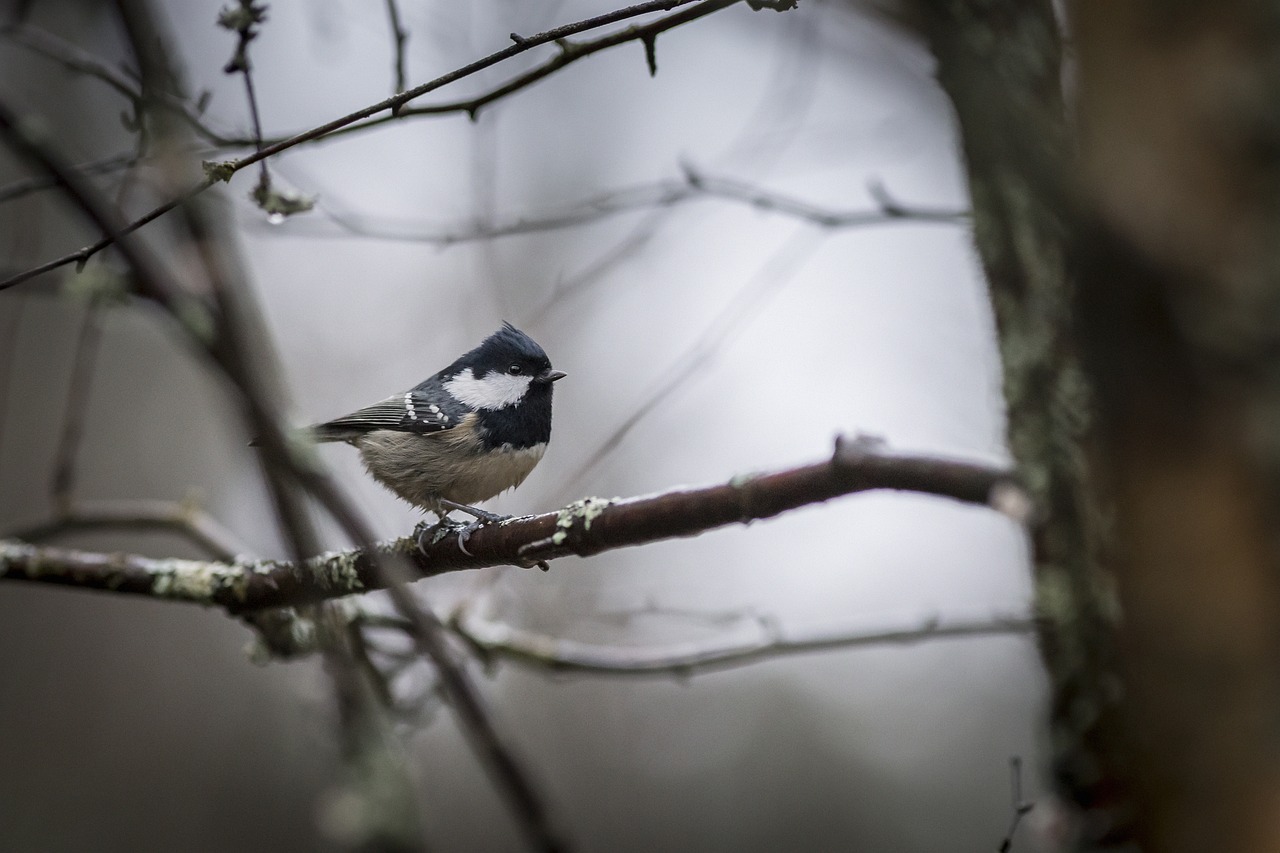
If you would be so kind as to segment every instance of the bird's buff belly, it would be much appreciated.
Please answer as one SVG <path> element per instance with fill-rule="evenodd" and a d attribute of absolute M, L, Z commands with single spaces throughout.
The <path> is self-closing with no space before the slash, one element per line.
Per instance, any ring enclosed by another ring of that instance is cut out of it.
<path fill-rule="evenodd" d="M 356 442 L 367 470 L 373 477 L 400 497 L 423 509 L 438 511 L 440 498 L 463 504 L 472 504 L 487 500 L 523 482 L 545 453 L 545 443 L 522 449 L 504 448 L 483 453 L 474 435 L 453 434 L 460 431 L 423 435 L 386 430 L 378 430 L 364 435 Z"/>

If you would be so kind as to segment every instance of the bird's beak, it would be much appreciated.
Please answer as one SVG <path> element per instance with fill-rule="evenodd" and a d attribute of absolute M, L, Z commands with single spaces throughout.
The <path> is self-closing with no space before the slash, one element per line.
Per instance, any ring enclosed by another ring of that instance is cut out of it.
<path fill-rule="evenodd" d="M 551 383 L 563 378 L 567 375 L 564 371 L 550 369 L 540 374 L 537 378 L 538 381 L 544 383 Z"/>

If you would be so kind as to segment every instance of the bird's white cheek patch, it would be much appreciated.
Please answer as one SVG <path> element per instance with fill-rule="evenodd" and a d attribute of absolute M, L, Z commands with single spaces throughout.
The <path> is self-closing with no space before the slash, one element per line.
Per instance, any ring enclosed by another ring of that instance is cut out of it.
<path fill-rule="evenodd" d="M 476 378 L 471 368 L 467 368 L 443 384 L 446 390 L 461 402 L 473 408 L 492 410 L 500 409 L 518 403 L 525 394 L 531 381 L 531 377 L 492 372 L 481 378 Z"/>

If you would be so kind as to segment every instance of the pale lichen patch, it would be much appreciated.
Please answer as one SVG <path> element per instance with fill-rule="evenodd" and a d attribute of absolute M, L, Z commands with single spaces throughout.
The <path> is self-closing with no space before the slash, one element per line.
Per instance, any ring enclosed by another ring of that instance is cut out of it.
<path fill-rule="evenodd" d="M 596 497 L 587 497 L 574 502 L 566 506 L 559 511 L 556 521 L 556 530 L 550 538 L 555 545 L 563 545 L 567 540 L 569 533 L 577 523 L 581 520 L 583 530 L 590 530 L 592 522 L 602 514 L 609 507 L 615 503 L 617 499 L 607 499 Z"/>
<path fill-rule="evenodd" d="M 216 603 L 217 594 L 226 589 L 232 589 L 243 600 L 247 581 L 245 567 L 233 564 L 208 563 L 173 559 L 175 560 L 157 560 L 149 570 L 153 577 L 151 592 L 156 596 L 200 603 L 211 604 Z"/>
<path fill-rule="evenodd" d="M 304 565 L 318 585 L 327 590 L 346 593 L 365 590 L 364 585 L 359 576 L 358 563 L 362 555 L 359 551 L 349 550 L 327 552 L 307 560 Z"/>

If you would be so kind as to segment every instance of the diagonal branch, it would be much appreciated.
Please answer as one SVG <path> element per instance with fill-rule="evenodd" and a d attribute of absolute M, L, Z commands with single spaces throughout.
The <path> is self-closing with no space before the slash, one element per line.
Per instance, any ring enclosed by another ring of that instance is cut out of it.
<path fill-rule="evenodd" d="M 67 265 L 83 262 L 113 243 L 119 235 L 129 234 L 190 200 L 220 181 L 228 181 L 237 172 L 295 146 L 413 115 L 465 112 L 473 115 L 480 107 L 520 90 L 565 66 L 607 48 L 633 41 L 651 42 L 660 33 L 733 5 L 741 0 L 704 0 L 676 13 L 587 42 L 573 44 L 563 41 L 573 35 L 634 17 L 690 4 L 693 0 L 654 0 L 549 30 L 531 37 L 514 36 L 512 45 L 419 86 L 303 132 L 267 144 L 245 157 L 206 165 L 206 177 L 172 199 L 91 244 L 0 281 L 0 291 Z M 487 93 L 473 99 L 414 110 L 404 108 L 408 102 L 538 46 L 554 42 L 562 44 L 560 52 L 548 62 Z M 366 122 L 381 112 L 387 115 Z"/>
<path fill-rule="evenodd" d="M 358 549 L 322 554 L 301 564 L 267 560 L 241 560 L 231 563 L 167 560 L 36 547 L 10 540 L 0 542 L 0 579 L 66 585 L 80 588 L 152 596 L 221 607 L 234 613 L 314 602 L 385 587 L 375 564 L 378 557 L 408 559 L 421 577 L 499 565 L 525 565 L 572 555 L 587 556 L 618 548 L 697 534 L 719 527 L 773 517 L 787 511 L 848 494 L 883 489 L 917 492 L 993 507 L 1025 522 L 1028 507 L 1019 487 L 1004 468 L 937 458 L 883 454 L 869 440 L 839 440 L 832 459 L 799 468 L 737 477 L 724 484 L 627 499 L 583 499 L 557 512 L 519 518 L 477 530 L 462 550 L 451 526 L 438 527 L 434 536 L 424 538 L 421 550 L 411 537 L 380 543 L 374 555 Z"/>

